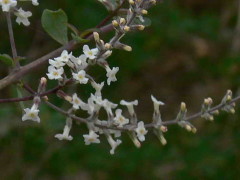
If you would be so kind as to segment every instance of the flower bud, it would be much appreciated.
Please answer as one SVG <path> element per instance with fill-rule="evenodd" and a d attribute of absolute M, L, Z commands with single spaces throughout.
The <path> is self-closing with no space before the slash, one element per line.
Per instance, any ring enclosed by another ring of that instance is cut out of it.
<path fill-rule="evenodd" d="M 57 96 L 64 99 L 69 102 L 71 103 L 72 101 L 72 97 L 68 95 L 64 92 L 60 90 L 57 91 Z"/>
<path fill-rule="evenodd" d="M 197 132 L 197 129 L 194 127 L 193 126 L 192 131 L 194 134 Z"/>
<path fill-rule="evenodd" d="M 156 0 L 150 0 L 150 4 L 151 2 L 154 6 L 156 4 Z"/>
<path fill-rule="evenodd" d="M 163 146 L 164 144 L 164 147 L 167 143 L 166 139 L 165 139 L 163 135 L 162 137 L 161 135 L 160 140 Z"/>
<path fill-rule="evenodd" d="M 93 33 L 95 41 L 99 42 L 100 41 L 99 34 L 96 32 Z"/>
<path fill-rule="evenodd" d="M 183 101 L 181 104 L 181 111 L 185 111 L 186 109 L 186 105 Z"/>
<path fill-rule="evenodd" d="M 129 4 L 134 5 L 134 1 L 133 0 L 129 0 Z"/>
<path fill-rule="evenodd" d="M 132 51 L 132 47 L 131 46 L 127 46 L 127 45 L 122 48 L 127 51 Z"/>
<path fill-rule="evenodd" d="M 119 25 L 117 21 L 115 20 L 113 20 L 112 23 L 114 27 L 118 27 Z"/>
<path fill-rule="evenodd" d="M 41 93 L 45 91 L 47 83 L 47 79 L 44 77 L 42 77 L 39 84 L 38 89 L 38 93 Z"/>
<path fill-rule="evenodd" d="M 138 29 L 142 31 L 143 30 L 145 29 L 145 26 L 141 25 L 140 26 L 139 24 Z"/>
<path fill-rule="evenodd" d="M 48 101 L 48 99 L 49 101 L 48 96 L 44 96 L 41 98 L 45 101 Z"/>
<path fill-rule="evenodd" d="M 187 131 L 191 132 L 192 130 L 191 126 L 187 124 L 185 127 Z"/>
<path fill-rule="evenodd" d="M 140 11 L 142 12 L 141 13 L 144 15 L 148 14 L 148 11 L 144 9 Z"/>
<path fill-rule="evenodd" d="M 125 24 L 126 22 L 127 21 L 123 18 L 120 18 L 120 24 Z"/>
<path fill-rule="evenodd" d="M 111 48 L 111 44 L 107 43 L 106 42 L 105 47 L 106 49 L 110 49 Z"/>
<path fill-rule="evenodd" d="M 163 132 L 167 132 L 168 130 L 169 129 L 165 126 L 160 126 L 160 130 Z"/>
<path fill-rule="evenodd" d="M 126 32 L 129 32 L 130 31 L 130 27 L 128 26 L 124 26 L 123 30 Z"/>

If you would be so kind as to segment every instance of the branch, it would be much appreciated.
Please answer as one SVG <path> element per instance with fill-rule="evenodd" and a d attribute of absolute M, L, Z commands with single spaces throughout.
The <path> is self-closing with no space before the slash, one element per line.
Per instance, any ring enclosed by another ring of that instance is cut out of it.
<path fill-rule="evenodd" d="M 119 11 L 123 6 L 126 1 L 127 0 L 124 0 L 121 5 L 108 16 L 99 23 L 96 27 L 97 28 L 99 28 L 103 26 L 104 25 L 116 15 L 117 15 L 117 14 Z"/>
<path fill-rule="evenodd" d="M 24 97 L 22 98 L 14 98 L 0 99 L 0 104 L 3 103 L 10 103 L 19 102 L 33 100 L 34 98 L 37 94 L 35 91 L 33 91 L 31 87 L 30 87 L 25 84 L 22 86 L 30 93 L 34 95 Z M 59 85 L 43 93 L 37 95 L 39 95 L 41 97 L 48 96 L 46 95 L 54 94 L 59 90 L 64 87 L 66 86 L 64 85 L 68 85 L 72 83 L 72 79 L 70 79 L 63 85 Z"/>
<path fill-rule="evenodd" d="M 14 38 L 12 23 L 11 18 L 11 14 L 12 13 L 8 12 L 7 11 L 6 16 L 8 29 L 10 42 L 12 51 L 12 55 L 13 57 L 14 63 L 18 69 L 20 66 L 19 61 L 17 59 L 17 53 L 16 46 Z"/>
<path fill-rule="evenodd" d="M 90 117 L 85 119 L 83 118 L 78 117 L 74 115 L 70 114 L 66 111 L 47 101 L 44 102 L 50 107 L 64 115 L 69 117 L 73 119 L 74 120 L 87 124 L 89 121 Z M 110 126 L 104 125 L 97 123 L 93 124 L 97 127 L 100 127 L 104 129 L 109 129 L 123 131 L 130 131 L 136 128 L 138 126 L 134 125 L 127 125 L 121 128 L 114 126 Z M 200 112 L 185 118 L 183 121 L 191 121 L 195 120 L 200 117 L 201 117 L 202 113 Z M 178 124 L 177 118 L 172 120 L 164 121 L 163 120 L 162 125 L 167 126 L 171 125 Z M 207 113 L 211 113 L 217 110 L 220 110 L 226 105 L 221 103 L 210 109 Z M 230 105 L 240 100 L 240 96 L 237 96 L 237 97 L 231 100 L 228 104 Z M 145 125 L 145 127 L 149 129 L 154 128 L 155 124 L 153 123 L 150 123 Z"/>

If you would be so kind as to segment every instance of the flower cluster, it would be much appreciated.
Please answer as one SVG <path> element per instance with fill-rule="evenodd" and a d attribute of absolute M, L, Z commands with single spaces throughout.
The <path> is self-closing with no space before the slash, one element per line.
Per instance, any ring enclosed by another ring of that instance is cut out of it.
<path fill-rule="evenodd" d="M 30 24 L 29 20 L 27 19 L 32 16 L 32 13 L 29 11 L 25 11 L 21 8 L 17 9 L 16 7 L 18 2 L 18 0 L 0 0 L 0 6 L 2 7 L 2 11 L 4 12 L 8 12 L 13 11 L 15 16 L 17 17 L 16 20 L 16 21 L 19 25 L 22 24 L 26 26 L 29 26 Z M 38 6 L 39 5 L 38 0 L 28 0 L 31 1 L 34 6 Z"/>
<path fill-rule="evenodd" d="M 131 51 L 131 47 L 120 42 L 121 38 L 129 31 L 142 30 L 146 27 L 136 20 L 137 17 L 143 24 L 145 18 L 142 16 L 148 14 L 147 9 L 156 3 L 156 0 L 129 0 L 130 7 L 127 12 L 127 15 L 123 17 L 117 17 L 111 22 L 115 30 L 115 35 L 107 44 L 102 40 L 97 32 L 92 33 L 97 47 L 90 49 L 88 45 L 83 45 L 81 56 L 74 56 L 72 52 L 68 52 L 67 50 L 63 50 L 60 56 L 49 60 L 48 73 L 46 74 L 49 80 L 57 80 L 60 87 L 64 87 L 69 82 L 76 85 L 83 84 L 90 84 L 95 92 L 90 94 L 88 99 L 85 102 L 76 91 L 70 95 L 61 90 L 56 91 L 57 96 L 67 101 L 70 106 L 69 110 L 65 111 L 53 105 L 50 106 L 67 116 L 65 125 L 62 133 L 54 135 L 57 139 L 70 141 L 74 139 L 70 134 L 74 119 L 87 125 L 88 131 L 83 137 L 85 144 L 88 145 L 96 143 L 100 143 L 100 136 L 104 135 L 111 147 L 110 154 L 114 154 L 117 147 L 122 143 L 121 136 L 122 132 L 126 132 L 133 142 L 136 147 L 140 147 L 148 132 L 147 128 L 152 128 L 154 133 L 163 145 L 168 144 L 163 134 L 167 132 L 167 125 L 172 124 L 176 124 L 190 132 L 196 133 L 197 129 L 190 122 L 191 118 L 186 117 L 187 111 L 186 104 L 182 101 L 179 112 L 174 120 L 163 122 L 160 111 L 160 106 L 166 105 L 152 95 L 151 99 L 153 103 L 153 113 L 152 122 L 148 124 L 144 124 L 144 122 L 139 120 L 134 107 L 138 105 L 138 100 L 130 101 L 121 100 L 118 105 L 112 102 L 102 96 L 102 90 L 105 84 L 109 85 L 113 82 L 117 81 L 116 75 L 119 70 L 118 66 L 111 69 L 106 59 L 111 56 L 113 48 Z M 24 109 L 23 121 L 30 120 L 40 122 L 39 113 L 39 105 L 42 99 L 49 105 L 48 98 L 39 95 L 45 91 L 47 79 L 43 77 L 39 84 L 38 91 L 34 97 L 32 107 Z M 201 112 L 197 115 L 205 119 L 212 121 L 214 116 L 218 113 L 217 109 L 210 107 L 213 103 L 212 98 L 206 98 L 203 103 Z M 95 81 L 93 77 L 86 72 L 91 65 L 98 65 L 105 68 L 107 81 L 99 83 Z M 219 106 L 223 111 L 234 113 L 234 108 L 235 104 L 232 101 L 232 92 L 229 90 L 222 100 Z M 15 14 L 17 15 L 17 22 L 26 25 L 30 24 L 27 19 L 31 14 L 24 11 L 20 8 Z M 3 11 L 8 11 L 17 5 L 17 1 L 11 0 L 0 0 Z M 82 118 L 77 116 L 79 111 L 84 111 L 88 113 L 88 118 Z M 104 110 L 107 115 L 107 119 L 99 119 L 100 110 Z M 124 114 L 122 109 L 118 108 L 119 104 L 125 107 L 128 111 L 128 117 Z M 103 0 L 99 1 L 108 6 L 113 1 Z M 32 0 L 34 5 L 38 5 L 37 1 Z M 122 0 L 118 2 L 124 2 Z"/>

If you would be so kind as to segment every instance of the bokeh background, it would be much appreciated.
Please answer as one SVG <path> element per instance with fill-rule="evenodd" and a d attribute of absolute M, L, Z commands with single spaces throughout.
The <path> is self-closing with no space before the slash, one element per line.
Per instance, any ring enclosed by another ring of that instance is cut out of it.
<path fill-rule="evenodd" d="M 87 179 L 207 179 L 238 179 L 240 172 L 240 134 L 239 107 L 237 106 L 235 115 L 230 115 L 223 113 L 217 117 L 213 123 L 200 119 L 193 122 L 199 130 L 196 135 L 189 133 L 177 126 L 172 126 L 166 134 L 168 144 L 164 148 L 153 134 L 149 133 L 141 149 L 135 148 L 128 136 L 123 134 L 123 143 L 117 150 L 114 156 L 109 155 L 109 146 L 103 136 L 100 145 L 85 146 L 82 135 L 88 132 L 84 125 L 74 125 L 71 134 L 74 138 L 72 142 L 62 142 L 54 138 L 54 134 L 62 132 L 65 122 L 65 118 L 45 105 L 41 105 L 41 124 L 30 122 L 21 122 L 22 110 L 19 104 L 0 104 L 0 179 Z M 122 99 L 130 100 L 139 99 L 139 105 L 136 110 L 140 119 L 150 123 L 153 109 L 149 95 L 153 94 L 167 104 L 161 108 L 163 120 L 169 120 L 175 118 L 181 101 L 187 102 L 189 115 L 200 110 L 203 98 L 211 96 L 216 104 L 220 102 L 227 89 L 232 89 L 236 95 L 239 91 L 240 75 L 240 31 L 239 0 L 166 0 L 150 10 L 149 15 L 152 25 L 142 32 L 128 34 L 123 40 L 133 47 L 133 52 L 115 51 L 109 59 L 110 66 L 119 66 L 118 81 L 108 88 L 107 85 L 103 91 L 103 96 L 117 103 Z M 31 26 L 27 28 L 14 24 L 16 40 L 19 55 L 28 57 L 21 64 L 26 64 L 60 46 L 50 38 L 41 27 L 40 17 L 45 8 L 55 10 L 62 8 L 68 15 L 70 23 L 75 25 L 81 31 L 93 27 L 101 21 L 108 13 L 101 4 L 93 0 L 59 0 L 57 1 L 41 1 L 38 8 L 24 2 L 25 9 L 31 9 L 34 15 L 31 19 Z M 11 53 L 8 38 L 8 34 L 4 14 L 0 12 L 0 53 Z M 45 75 L 47 64 L 23 79 L 35 89 L 40 77 Z M 0 98 L 14 97 L 18 95 L 15 85 L 0 91 Z M 93 90 L 86 85 L 77 89 L 71 89 L 66 92 L 78 91 L 82 98 L 86 99 Z M 94 75 L 99 82 L 105 79 L 105 72 L 100 68 L 93 68 L 90 73 Z M 66 109 L 70 106 L 52 95 L 48 98 L 55 104 Z M 7 66 L 1 63 L 0 68 L 0 78 L 4 77 L 7 73 Z M 110 33 L 102 37 L 106 42 L 114 33 Z M 54 86 L 56 82 L 50 82 L 48 86 L 50 88 Z M 77 55 L 81 52 L 81 48 L 73 52 Z M 23 104 L 30 107 L 31 102 Z M 93 47 L 94 43 L 88 43 Z"/>

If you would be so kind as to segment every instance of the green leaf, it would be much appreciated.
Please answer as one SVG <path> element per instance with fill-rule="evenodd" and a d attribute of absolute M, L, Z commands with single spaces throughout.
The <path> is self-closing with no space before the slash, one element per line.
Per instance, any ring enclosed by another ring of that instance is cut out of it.
<path fill-rule="evenodd" d="M 71 34 L 71 35 L 73 39 L 74 40 L 78 43 L 86 43 L 90 41 L 91 40 L 86 39 L 83 39 L 83 38 L 72 33 Z"/>
<path fill-rule="evenodd" d="M 13 61 L 12 57 L 8 56 L 10 55 L 4 54 L 0 54 L 0 61 L 4 63 L 9 66 L 12 66 L 13 65 Z"/>
<path fill-rule="evenodd" d="M 44 10 L 41 21 L 42 23 L 42 25 L 46 32 L 55 40 L 61 44 L 66 44 L 68 41 L 68 32 L 67 34 L 68 28 L 68 20 L 67 16 L 64 11 L 60 9 L 56 11 L 52 11 L 47 9 L 48 10 Z"/>

